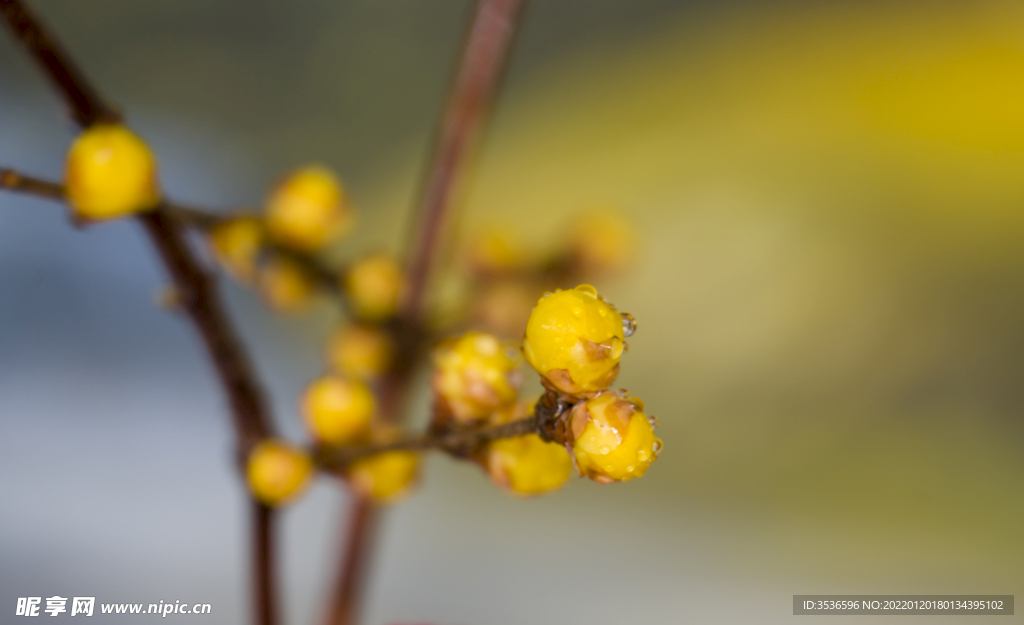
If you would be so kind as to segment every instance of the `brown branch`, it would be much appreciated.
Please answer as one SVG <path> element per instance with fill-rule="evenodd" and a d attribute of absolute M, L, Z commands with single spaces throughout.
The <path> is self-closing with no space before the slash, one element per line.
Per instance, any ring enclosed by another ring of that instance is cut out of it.
<path fill-rule="evenodd" d="M 347 301 L 341 287 L 341 277 L 344 273 L 344 269 L 334 269 L 317 257 L 271 242 L 266 244 L 266 251 L 283 256 L 296 263 L 324 290 L 339 297 L 341 305 L 347 308 Z M 64 185 L 58 182 L 26 175 L 12 169 L 0 168 L 0 188 L 62 202 L 67 201 Z M 165 201 L 160 209 L 182 225 L 205 233 L 224 221 L 225 217 L 206 210 Z"/>
<path fill-rule="evenodd" d="M 404 406 L 408 388 L 417 357 L 422 351 L 423 338 L 421 331 L 425 295 L 454 191 L 467 156 L 474 146 L 508 59 L 523 0 L 477 0 L 447 104 L 441 114 L 433 153 L 412 233 L 407 262 L 407 291 L 398 315 L 395 331 L 400 355 L 381 388 L 381 418 L 386 422 L 397 422 Z M 364 583 L 367 558 L 365 554 L 370 551 L 376 516 L 368 511 L 371 502 L 356 493 L 350 507 L 340 567 L 324 625 L 354 625 L 358 619 L 359 600 Z"/>
<path fill-rule="evenodd" d="M 391 442 L 369 445 L 319 450 L 315 456 L 318 466 L 327 471 L 341 472 L 354 462 L 372 455 L 395 451 L 418 451 L 437 450 L 457 458 L 466 458 L 481 450 L 490 442 L 494 440 L 533 434 L 543 435 L 548 431 L 540 425 L 542 421 L 537 416 L 526 418 L 494 426 L 490 425 L 463 429 L 456 429 L 440 432 L 428 432 L 421 435 L 403 438 Z"/>
<path fill-rule="evenodd" d="M 356 606 L 355 599 L 363 595 L 375 537 L 381 512 L 367 495 L 350 491 L 354 494 L 343 511 L 347 524 L 343 531 L 342 555 L 335 585 L 328 600 L 326 620 L 327 625 L 354 623 Z"/>
<path fill-rule="evenodd" d="M 276 580 L 277 561 L 273 538 L 276 534 L 276 522 L 278 518 L 273 509 L 262 504 L 254 499 L 250 499 L 251 515 L 253 526 L 251 551 L 253 558 L 251 573 L 254 592 L 253 600 L 254 614 L 258 625 L 271 625 L 276 622 L 278 611 L 276 598 L 277 578 Z"/>
<path fill-rule="evenodd" d="M 28 176 L 21 174 L 15 170 L 0 168 L 0 188 L 33 195 L 62 202 L 65 200 L 65 190 L 62 184 Z"/>
<path fill-rule="evenodd" d="M 79 125 L 85 127 L 97 123 L 118 123 L 121 119 L 120 113 L 103 100 L 74 63 L 64 49 L 25 5 L 21 0 L 0 0 L 0 7 L 6 22 L 31 55 L 42 65 L 45 73 L 63 94 L 69 107 L 69 113 Z"/>
<path fill-rule="evenodd" d="M 252 447 L 262 439 L 272 434 L 272 425 L 264 396 L 256 381 L 256 374 L 228 318 L 222 302 L 216 291 L 214 277 L 202 267 L 189 248 L 183 227 L 164 209 L 143 214 L 139 218 L 170 275 L 176 289 L 177 300 L 199 332 L 214 364 L 231 405 L 238 442 L 239 461 L 244 461 Z"/>
<path fill-rule="evenodd" d="M 423 302 L 436 255 L 437 248 L 464 164 L 474 147 L 486 114 L 494 98 L 501 77 L 506 67 L 523 0 L 478 0 L 462 53 L 458 71 L 445 109 L 442 113 L 429 172 L 419 204 L 408 263 L 409 288 L 400 314 L 409 322 L 417 322 L 423 311 Z"/>
<path fill-rule="evenodd" d="M 272 424 L 267 406 L 248 357 L 236 336 L 217 293 L 213 279 L 199 263 L 188 245 L 183 227 L 162 206 L 138 217 L 158 251 L 178 291 L 179 300 L 203 338 L 229 400 L 237 436 L 238 457 L 240 462 L 258 440 L 272 433 Z M 53 36 L 20 0 L 0 0 L 0 10 L 15 35 L 62 94 L 73 118 L 80 126 L 87 127 L 97 123 L 117 123 L 122 115 L 103 100 Z M 256 622 L 262 625 L 272 625 L 276 620 L 273 577 L 272 511 L 253 502 L 253 561 L 255 578 L 254 593 Z M 16 187 L 34 191 L 56 190 L 5 175 L 5 181 Z"/>

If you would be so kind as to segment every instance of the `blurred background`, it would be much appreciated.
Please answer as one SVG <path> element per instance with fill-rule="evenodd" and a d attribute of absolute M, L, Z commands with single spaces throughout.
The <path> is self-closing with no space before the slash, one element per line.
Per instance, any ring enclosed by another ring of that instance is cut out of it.
<path fill-rule="evenodd" d="M 639 245 L 630 271 L 596 286 L 640 322 L 618 379 L 659 417 L 666 451 L 643 479 L 613 488 L 576 480 L 559 493 L 528 502 L 508 498 L 472 467 L 431 456 L 421 490 L 386 516 L 366 609 L 366 623 L 506 624 L 732 622 L 790 622 L 794 593 L 1017 593 L 1024 581 L 1024 103 L 1024 6 L 1017 2 L 716 2 L 535 0 L 528 8 L 503 92 L 461 206 L 459 233 L 497 225 L 539 249 L 555 246 L 576 210 L 614 206 L 635 222 Z M 165 279 L 135 224 L 126 221 L 75 231 L 59 205 L 2 193 L 0 219 L 0 622 L 12 621 L 17 596 L 96 596 L 98 602 L 211 602 L 210 622 L 243 623 L 247 612 L 246 505 L 230 462 L 231 436 L 220 391 L 190 326 L 153 303 Z M 360 213 L 359 230 L 337 252 L 340 258 L 368 249 L 399 249 L 470 6 L 466 1 L 149 2 L 48 0 L 34 6 L 160 157 L 164 185 L 173 199 L 214 207 L 256 206 L 279 175 L 301 164 L 323 161 L 341 173 Z M 338 318 L 328 302 L 297 319 L 274 316 L 252 293 L 224 282 L 227 295 L 271 394 L 281 430 L 301 441 L 294 398 L 320 369 L 323 338 Z M 6 32 L 0 39 L 0 164 L 55 179 L 74 130 L 58 100 Z M 287 623 L 314 623 L 332 574 L 344 495 L 323 480 L 284 517 L 282 560 Z M 848 617 L 849 622 L 885 623 L 890 617 Z M 425 414 L 427 398 L 422 384 L 416 414 Z"/>

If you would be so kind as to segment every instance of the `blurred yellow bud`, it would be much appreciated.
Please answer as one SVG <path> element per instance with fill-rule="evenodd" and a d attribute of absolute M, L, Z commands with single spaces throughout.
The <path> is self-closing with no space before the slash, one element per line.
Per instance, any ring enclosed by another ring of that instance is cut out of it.
<path fill-rule="evenodd" d="M 434 357 L 435 368 L 432 383 L 435 392 L 444 399 L 456 420 L 464 423 L 485 419 L 498 409 L 514 402 L 521 380 L 512 351 L 493 335 L 477 332 L 470 332 L 458 339 L 444 342 L 435 350 Z"/>
<path fill-rule="evenodd" d="M 583 474 L 601 483 L 630 480 L 642 476 L 661 450 L 662 442 L 654 436 L 654 419 L 643 414 L 643 403 L 620 392 L 607 391 L 575 405 L 570 416 L 570 424 L 574 439 L 573 450 L 578 467 Z"/>
<path fill-rule="evenodd" d="M 356 378 L 364 380 L 376 379 L 387 370 L 391 360 L 393 347 L 391 339 L 387 332 L 376 327 L 353 324 L 343 327 L 334 333 L 328 342 L 327 357 L 329 365 L 335 370 Z"/>
<path fill-rule="evenodd" d="M 389 502 L 397 500 L 409 492 L 417 476 L 419 461 L 418 455 L 408 451 L 393 451 L 376 454 L 354 462 L 347 471 L 348 478 L 355 489 L 380 502 Z"/>
<path fill-rule="evenodd" d="M 315 290 L 314 280 L 298 263 L 282 256 L 276 256 L 271 258 L 258 269 L 258 282 L 260 290 L 268 304 L 276 310 L 283 312 L 297 312 L 307 307 L 312 300 Z"/>
<path fill-rule="evenodd" d="M 398 302 L 404 288 L 404 276 L 401 268 L 395 259 L 383 254 L 374 254 L 358 261 L 351 266 L 344 278 L 344 290 L 348 295 L 354 311 L 358 317 L 369 320 L 380 320 L 393 316 L 397 309 Z"/>
<path fill-rule="evenodd" d="M 486 464 L 489 475 L 495 483 L 515 493 L 523 495 L 535 495 L 554 490 L 562 486 L 572 473 L 572 460 L 565 448 L 558 444 L 545 442 L 536 433 L 523 436 L 496 440 L 487 445 Z"/>
<path fill-rule="evenodd" d="M 594 211 L 577 216 L 572 220 L 567 237 L 568 248 L 570 257 L 579 264 L 582 271 L 592 273 L 613 272 L 621 269 L 629 263 L 635 253 L 636 235 L 632 224 L 620 214 L 613 211 Z"/>
<path fill-rule="evenodd" d="M 254 496 L 265 505 L 276 506 L 289 502 L 303 492 L 308 485 L 313 468 L 312 459 L 301 450 L 286 443 L 274 440 L 267 440 L 258 444 L 249 455 L 247 466 L 247 475 L 250 488 Z"/>
<path fill-rule="evenodd" d="M 98 124 L 85 129 L 73 143 L 66 157 L 65 172 L 66 193 L 71 210 L 79 217 L 92 220 L 105 220 L 137 213 L 155 207 L 160 199 L 156 161 L 148 146 L 136 135 L 121 124 Z"/>
<path fill-rule="evenodd" d="M 484 274 L 501 273 L 517 269 L 524 264 L 526 257 L 523 244 L 507 230 L 493 228 L 481 232 L 470 239 L 465 248 L 464 253 L 465 263 L 471 271 Z"/>
<path fill-rule="evenodd" d="M 475 325 L 493 332 L 502 337 L 521 337 L 523 333 L 532 308 L 536 301 L 536 297 L 540 289 L 533 288 L 519 281 L 511 280 L 499 280 L 482 286 L 472 299 L 472 317 Z"/>
<path fill-rule="evenodd" d="M 591 285 L 580 285 L 574 289 L 557 291 L 545 294 L 536 305 L 529 318 L 523 343 L 523 352 L 526 359 L 551 385 L 565 393 L 574 394 L 598 391 L 609 387 L 617 375 L 619 362 L 625 347 L 622 315 L 600 297 Z"/>
<path fill-rule="evenodd" d="M 209 230 L 209 242 L 216 258 L 231 276 L 243 283 L 250 283 L 255 276 L 257 258 L 263 243 L 263 228 L 259 219 L 249 216 L 242 216 L 222 220 Z"/>
<path fill-rule="evenodd" d="M 287 246 L 306 251 L 315 251 L 350 230 L 354 220 L 354 216 L 347 204 L 343 187 L 331 171 L 321 166 L 309 166 L 293 172 L 274 189 L 268 199 L 266 210 L 267 229 L 271 237 Z"/>
<path fill-rule="evenodd" d="M 307 387 L 301 402 L 301 412 L 310 431 L 317 440 L 328 445 L 342 445 L 350 442 L 367 432 L 375 409 L 375 400 L 373 395 L 363 383 L 333 375 L 327 375 L 316 380 Z"/>

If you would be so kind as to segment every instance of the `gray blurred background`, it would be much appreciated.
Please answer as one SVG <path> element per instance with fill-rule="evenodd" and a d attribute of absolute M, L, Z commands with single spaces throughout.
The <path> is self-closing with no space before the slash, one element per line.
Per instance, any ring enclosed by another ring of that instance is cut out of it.
<path fill-rule="evenodd" d="M 641 322 L 619 380 L 659 416 L 666 452 L 642 480 L 609 488 L 580 480 L 542 500 L 514 501 L 492 487 L 476 469 L 433 456 L 420 492 L 387 514 L 367 607 L 367 623 L 506 624 L 732 622 L 789 622 L 794 593 L 1018 593 L 1024 578 L 1024 426 L 1024 301 L 1024 9 L 1016 2 L 790 2 L 771 7 L 741 2 L 538 0 L 529 6 L 501 100 L 462 205 L 461 233 L 489 223 L 509 227 L 538 248 L 554 245 L 574 210 L 616 205 L 637 223 L 642 248 L 629 274 L 597 286 Z M 0 193 L 0 622 L 12 622 L 17 596 L 96 596 L 98 601 L 212 603 L 210 622 L 242 623 L 247 615 L 246 505 L 230 462 L 231 438 L 222 397 L 190 326 L 153 303 L 165 279 L 134 223 L 116 223 L 75 231 L 61 206 Z M 220 208 L 257 205 L 278 175 L 306 162 L 324 162 L 342 173 L 361 215 L 359 229 L 335 253 L 398 247 L 470 6 L 467 2 L 149 2 L 51 0 L 33 3 L 91 76 L 158 152 L 165 189 L 176 200 Z M 225 291 L 274 401 L 281 430 L 301 440 L 294 398 L 321 367 L 321 341 L 337 318 L 327 302 L 300 318 L 280 318 L 263 308 L 254 294 L 225 282 Z M 55 96 L 6 33 L 0 39 L 0 164 L 56 179 L 73 129 Z M 285 516 L 282 550 L 285 607 L 291 624 L 316 621 L 332 574 L 343 494 L 323 481 Z"/>

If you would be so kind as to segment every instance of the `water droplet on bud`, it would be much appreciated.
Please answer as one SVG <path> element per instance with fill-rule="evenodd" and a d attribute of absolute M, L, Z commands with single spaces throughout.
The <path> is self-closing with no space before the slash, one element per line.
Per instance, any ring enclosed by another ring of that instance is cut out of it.
<path fill-rule="evenodd" d="M 621 313 L 624 337 L 630 337 L 635 333 L 637 325 L 634 317 L 628 313 Z"/>

